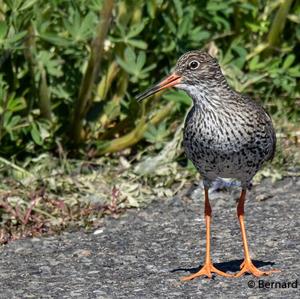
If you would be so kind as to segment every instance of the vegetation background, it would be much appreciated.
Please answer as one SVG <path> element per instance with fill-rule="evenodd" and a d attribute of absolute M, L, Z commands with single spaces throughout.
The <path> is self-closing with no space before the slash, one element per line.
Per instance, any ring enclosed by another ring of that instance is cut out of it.
<path fill-rule="evenodd" d="M 273 117 L 279 141 L 276 160 L 257 177 L 270 176 L 275 179 L 292 172 L 299 174 L 300 96 L 300 0 L 249 0 L 167 1 L 113 0 L 0 0 L 0 212 L 1 218 L 0 243 L 24 236 L 58 231 L 67 226 L 98 226 L 104 214 L 110 213 L 116 216 L 125 208 L 141 206 L 158 197 L 171 196 L 177 193 L 187 181 L 195 180 L 197 175 L 182 153 L 180 145 L 182 121 L 192 101 L 183 93 L 173 90 L 156 96 L 140 105 L 135 102 L 135 95 L 168 73 L 182 53 L 194 49 L 205 49 L 217 57 L 230 84 L 237 90 L 248 94 L 263 104 Z"/>

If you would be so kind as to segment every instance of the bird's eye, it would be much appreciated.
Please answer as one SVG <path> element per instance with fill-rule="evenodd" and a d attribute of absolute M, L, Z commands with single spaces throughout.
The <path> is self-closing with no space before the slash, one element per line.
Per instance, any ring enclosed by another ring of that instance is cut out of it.
<path fill-rule="evenodd" d="M 190 69 L 194 70 L 198 68 L 200 64 L 199 63 L 198 61 L 194 60 L 190 62 L 189 65 Z"/>

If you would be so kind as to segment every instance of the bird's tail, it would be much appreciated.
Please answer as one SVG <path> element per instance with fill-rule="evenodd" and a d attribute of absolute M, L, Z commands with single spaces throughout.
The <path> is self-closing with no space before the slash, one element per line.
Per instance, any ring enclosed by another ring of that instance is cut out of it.
<path fill-rule="evenodd" d="M 233 188 L 241 187 L 241 182 L 236 180 L 231 179 L 217 178 L 212 184 L 211 188 L 211 192 L 226 191 Z"/>

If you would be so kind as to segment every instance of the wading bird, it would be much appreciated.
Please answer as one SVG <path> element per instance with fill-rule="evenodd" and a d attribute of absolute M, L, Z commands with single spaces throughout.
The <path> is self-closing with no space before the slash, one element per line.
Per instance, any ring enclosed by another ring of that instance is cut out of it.
<path fill-rule="evenodd" d="M 244 222 L 244 206 L 246 191 L 249 187 L 252 178 L 262 166 L 264 162 L 272 159 L 275 152 L 276 138 L 271 118 L 261 105 L 250 98 L 233 90 L 228 84 L 221 70 L 217 60 L 204 51 L 190 51 L 180 57 L 173 73 L 160 82 L 137 96 L 137 100 L 140 101 L 166 88 L 174 87 L 185 91 L 193 99 L 193 105 L 185 120 L 183 143 L 186 155 L 193 163 L 203 178 L 205 197 L 204 209 L 206 226 L 206 254 L 204 266 L 196 273 L 182 278 L 182 280 L 189 280 L 202 275 L 212 278 L 212 272 L 227 277 L 239 277 L 247 272 L 257 276 L 267 275 L 278 270 L 262 271 L 253 265 L 250 257 Z M 234 275 L 220 271 L 212 263 L 210 253 L 210 227 L 212 211 L 209 200 L 208 191 L 213 181 L 218 178 L 231 178 L 240 181 L 242 190 L 237 206 L 237 214 L 240 225 L 244 250 L 244 261 L 241 265 L 241 270 Z"/>

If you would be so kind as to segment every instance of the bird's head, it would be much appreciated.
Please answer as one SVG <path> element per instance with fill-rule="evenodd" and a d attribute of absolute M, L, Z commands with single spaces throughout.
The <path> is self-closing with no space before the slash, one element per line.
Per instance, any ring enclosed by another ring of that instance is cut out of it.
<path fill-rule="evenodd" d="M 178 61 L 173 72 L 163 80 L 149 88 L 142 93 L 137 96 L 137 100 L 140 101 L 166 88 L 175 87 L 183 90 L 193 97 L 194 93 L 200 92 L 207 86 L 217 84 L 218 80 L 222 79 L 223 76 L 218 63 L 217 60 L 204 51 L 190 51 L 181 56 Z"/>

